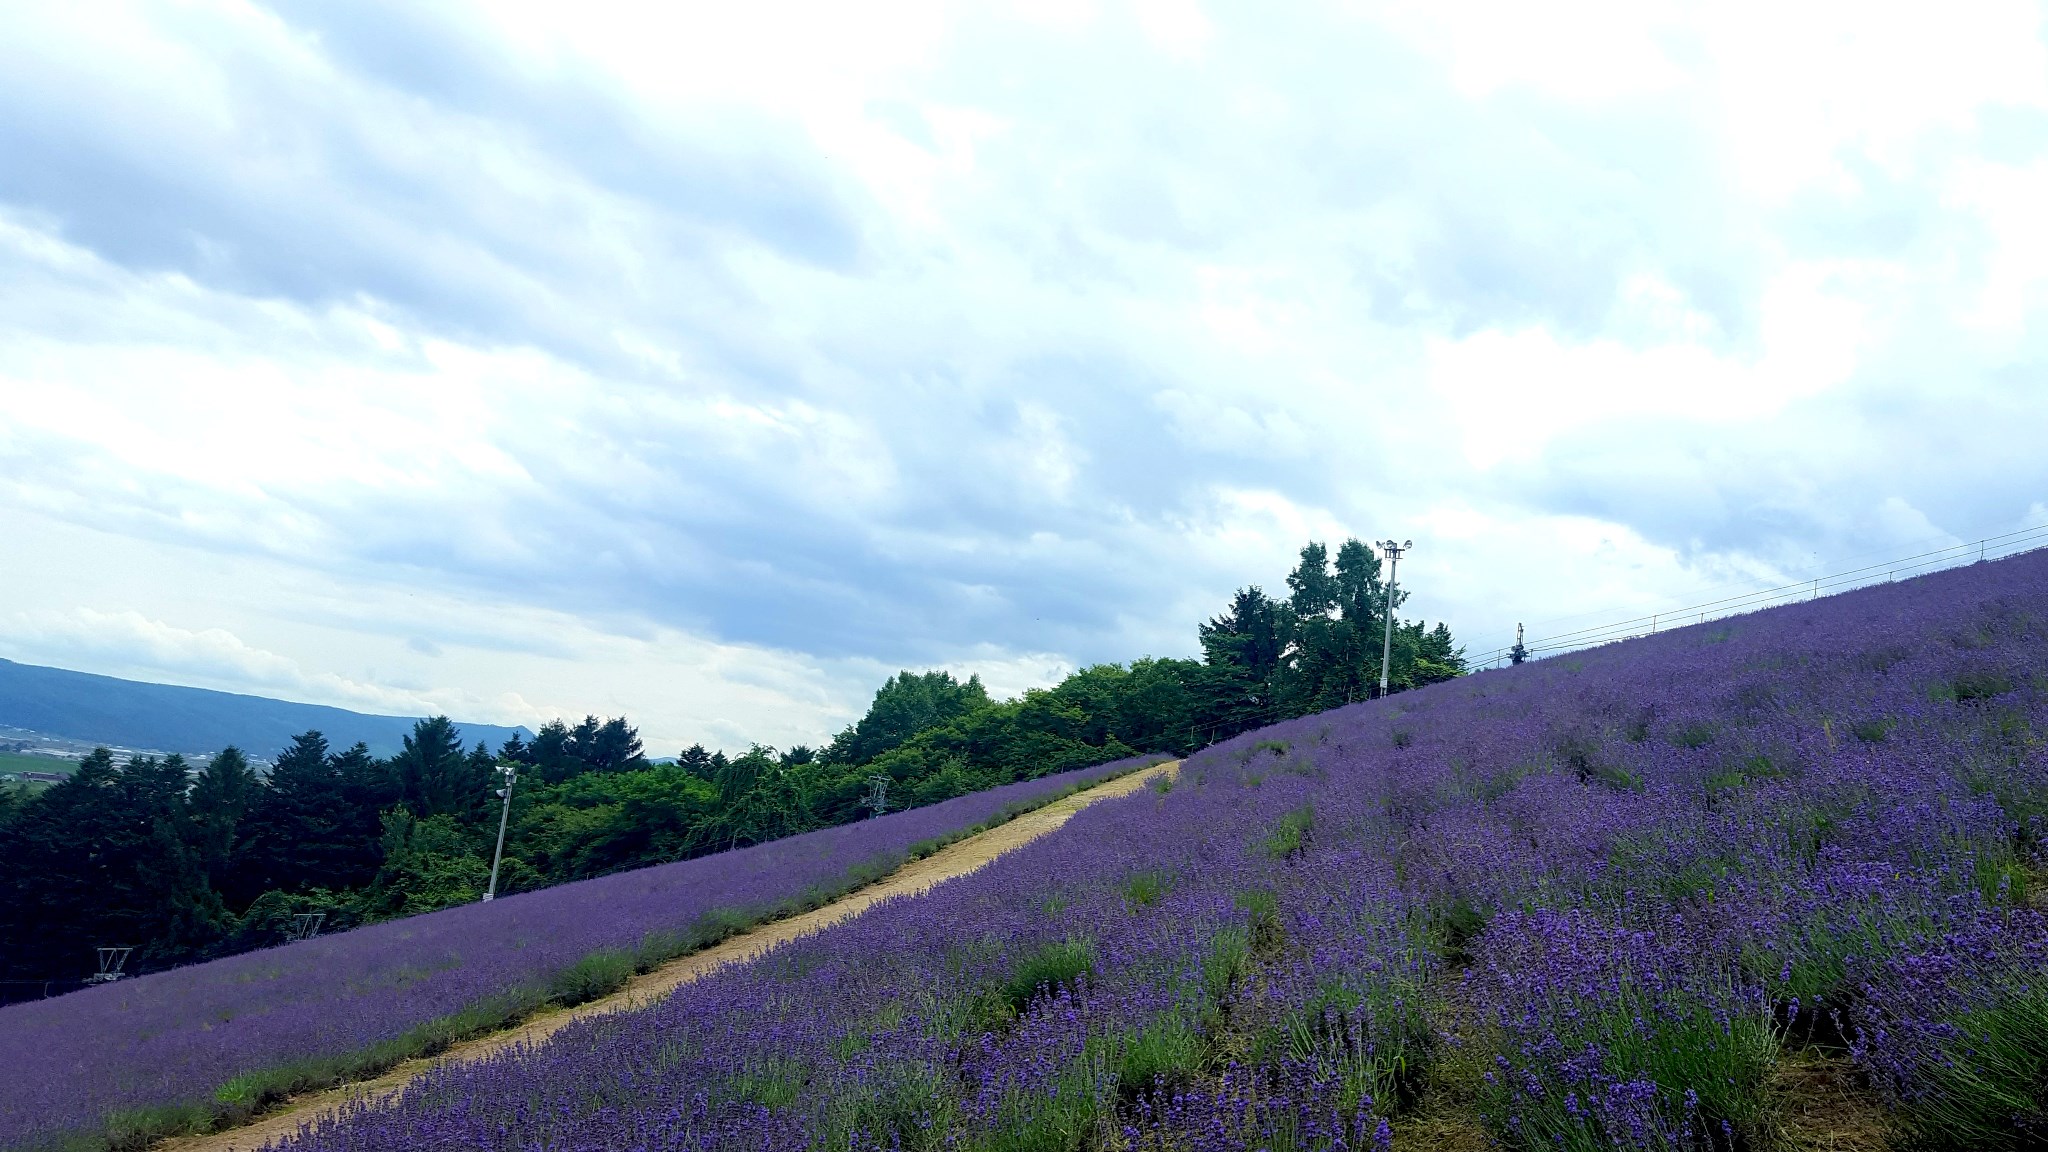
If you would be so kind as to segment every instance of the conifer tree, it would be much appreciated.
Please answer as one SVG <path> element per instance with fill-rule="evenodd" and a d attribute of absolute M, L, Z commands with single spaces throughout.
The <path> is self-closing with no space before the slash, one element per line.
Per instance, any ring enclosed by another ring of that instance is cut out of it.
<path fill-rule="evenodd" d="M 261 802 L 265 787 L 239 749 L 230 745 L 215 756 L 199 771 L 190 791 L 188 802 L 195 829 L 201 863 L 210 881 L 218 887 L 225 881 L 231 862 L 243 845 L 243 824 L 247 815 Z"/>

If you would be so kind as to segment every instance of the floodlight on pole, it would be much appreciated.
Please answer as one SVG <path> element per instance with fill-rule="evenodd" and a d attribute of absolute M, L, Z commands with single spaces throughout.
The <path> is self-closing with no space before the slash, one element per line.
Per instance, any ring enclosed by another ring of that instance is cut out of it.
<path fill-rule="evenodd" d="M 98 959 L 98 968 L 95 974 L 83 981 L 88 985 L 109 983 L 123 978 L 125 963 L 133 949 L 129 946 L 98 946 L 96 950 Z"/>
<path fill-rule="evenodd" d="M 297 942 L 309 939 L 319 934 L 326 915 L 324 912 L 295 913 L 291 925 L 283 930 L 286 942 Z"/>
<path fill-rule="evenodd" d="M 488 902 L 494 898 L 509 818 L 509 807 L 516 776 L 516 766 L 504 763 L 499 769 L 505 774 L 505 786 L 497 792 L 502 799 L 501 820 L 487 892 L 482 896 L 482 901 Z"/>
<path fill-rule="evenodd" d="M 1388 540 L 1377 542 L 1389 559 L 1389 576 L 1387 586 L 1385 636 L 1383 648 L 1383 663 L 1379 686 L 1379 694 L 1383 697 L 1388 693 L 1390 676 L 1391 652 L 1391 637 L 1396 603 L 1395 596 L 1398 562 L 1404 552 L 1413 546 L 1412 540 L 1398 542 Z"/>

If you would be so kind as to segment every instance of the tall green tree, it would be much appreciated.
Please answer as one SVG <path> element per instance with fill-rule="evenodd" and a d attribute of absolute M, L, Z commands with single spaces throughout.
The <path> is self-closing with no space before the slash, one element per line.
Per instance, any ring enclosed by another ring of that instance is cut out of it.
<path fill-rule="evenodd" d="M 217 754 L 198 772 L 187 799 L 195 830 L 201 864 L 210 880 L 217 888 L 226 883 L 231 864 L 244 845 L 244 819 L 260 804 L 265 788 L 240 749 L 230 745 Z"/>
<path fill-rule="evenodd" d="M 224 892 L 232 907 L 243 908 L 267 891 L 299 893 L 315 888 L 348 889 L 367 885 L 379 867 L 380 810 L 388 795 L 388 786 L 361 744 L 337 756 L 319 731 L 309 731 L 294 738 L 293 744 L 278 755 L 259 802 L 246 818 L 244 846 L 237 857 L 232 880 Z"/>
<path fill-rule="evenodd" d="M 464 827 L 452 814 L 438 813 L 420 818 L 401 805 L 382 814 L 381 863 L 376 879 L 361 896 L 361 907 L 369 917 L 379 919 L 416 914 L 478 901 L 488 884 L 489 860 L 479 829 Z"/>
<path fill-rule="evenodd" d="M 0 937 L 8 942 L 0 961 L 15 978 L 80 977 L 94 971 L 94 947 L 119 944 L 136 948 L 129 970 L 146 970 L 194 957 L 222 932 L 228 916 L 206 881 L 186 798 L 189 781 L 183 757 L 139 757 L 117 768 L 109 751 L 98 748 L 67 779 L 35 797 L 0 832 Z"/>
<path fill-rule="evenodd" d="M 623 716 L 600 721 L 593 715 L 588 715 L 573 728 L 558 719 L 543 726 L 530 744 L 519 744 L 517 736 L 502 749 L 499 757 L 531 765 L 541 781 L 556 784 L 582 772 L 608 772 L 635 771 L 648 766 L 638 732 Z"/>
<path fill-rule="evenodd" d="M 920 731 L 937 727 L 989 705 L 990 700 L 977 674 L 962 683 L 945 670 L 915 674 L 905 670 L 882 685 L 862 719 L 839 734 L 824 754 L 824 760 L 844 764 L 864 764 L 903 744 Z"/>
<path fill-rule="evenodd" d="M 1368 632 L 1377 627 L 1387 606 L 1384 601 L 1384 590 L 1381 580 L 1382 560 L 1368 545 L 1351 537 L 1340 547 L 1335 560 L 1335 579 L 1337 586 L 1337 605 L 1341 618 Z M 1398 591 L 1397 600 L 1406 600 L 1406 593 Z"/>
<path fill-rule="evenodd" d="M 416 721 L 413 732 L 403 738 L 402 750 L 392 760 L 404 804 L 416 818 L 446 815 L 461 821 L 481 819 L 491 800 L 493 760 L 486 751 L 479 756 L 466 753 L 455 725 L 444 715 Z"/>
<path fill-rule="evenodd" d="M 691 775 L 708 781 L 712 776 L 711 754 L 699 742 L 685 749 L 678 755 L 676 762 L 678 766 Z"/>
<path fill-rule="evenodd" d="M 1267 596 L 1258 585 L 1237 590 L 1227 611 L 1198 626 L 1198 638 L 1204 653 L 1204 668 L 1197 684 L 1203 717 L 1198 738 L 1204 744 L 1278 718 L 1277 679 L 1282 659 L 1292 639 L 1294 621 L 1292 608 Z"/>

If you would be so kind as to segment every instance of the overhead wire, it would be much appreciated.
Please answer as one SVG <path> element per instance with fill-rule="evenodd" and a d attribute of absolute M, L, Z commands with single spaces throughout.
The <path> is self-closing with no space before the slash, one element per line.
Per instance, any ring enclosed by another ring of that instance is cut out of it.
<path fill-rule="evenodd" d="M 1663 621 L 1671 620 L 1676 628 L 1724 618 L 1806 596 L 1812 597 L 1876 583 L 1875 573 L 1884 572 L 1888 580 L 1903 575 L 1917 575 L 1941 565 L 1970 562 L 2005 557 L 2048 546 L 2048 524 L 2042 524 L 1794 582 L 1572 630 L 1524 642 L 1524 658 L 1563 653 L 1662 631 Z M 1276 704 L 1189 727 L 1189 733 L 1208 740 L 1229 727 L 1243 732 L 1260 724 L 1293 716 L 1292 705 Z M 1468 669 L 1480 670 L 1508 659 L 1513 648 L 1503 647 L 1466 660 Z"/>
<path fill-rule="evenodd" d="M 1661 631 L 1665 620 L 1696 624 L 1766 607 L 1805 596 L 1811 597 L 1876 583 L 1876 573 L 1885 573 L 1887 580 L 1936 568 L 1992 558 L 1993 550 L 2001 558 L 2048 545 L 2048 523 L 1772 587 L 1550 635 L 1523 643 L 1525 656 L 1574 650 Z M 1468 659 L 1473 667 L 1491 666 L 1509 657 L 1513 649 L 1502 647 Z"/>

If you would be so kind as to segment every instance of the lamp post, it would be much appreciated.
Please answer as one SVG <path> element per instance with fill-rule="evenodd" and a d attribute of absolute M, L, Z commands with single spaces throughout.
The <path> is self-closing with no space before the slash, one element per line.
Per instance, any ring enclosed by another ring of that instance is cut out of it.
<path fill-rule="evenodd" d="M 496 792 L 502 799 L 501 820 L 487 892 L 482 897 L 482 901 L 488 902 L 494 898 L 496 882 L 498 877 L 509 818 L 510 801 L 516 777 L 516 766 L 504 763 L 499 769 L 505 774 L 505 786 Z"/>
<path fill-rule="evenodd" d="M 1391 649 L 1391 636 L 1394 614 L 1398 561 L 1406 549 L 1412 548 L 1412 540 L 1397 543 L 1391 540 L 1378 542 L 1389 559 L 1389 573 L 1386 602 L 1386 620 L 1382 672 L 1379 685 L 1379 694 L 1383 697 L 1388 693 L 1390 673 Z"/>

